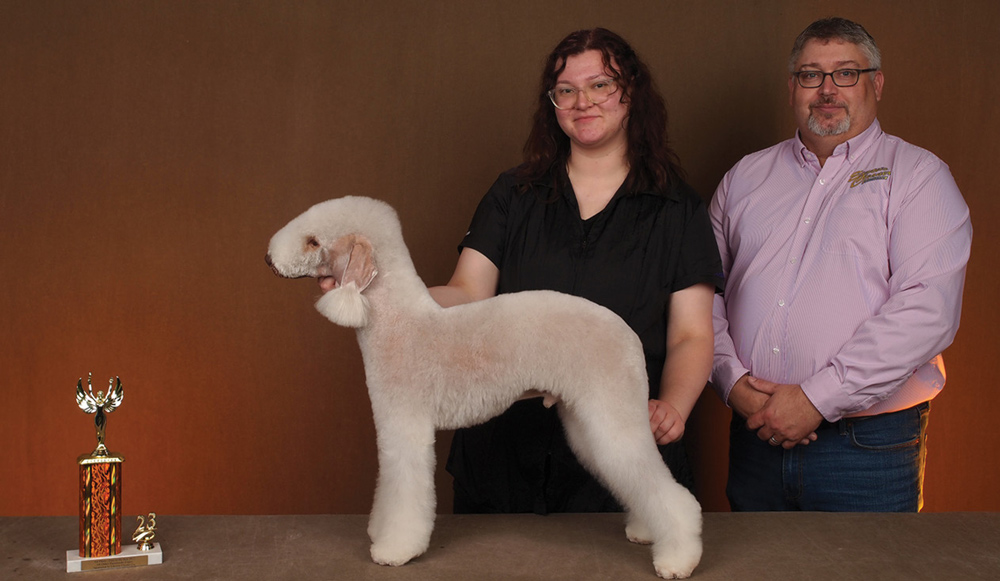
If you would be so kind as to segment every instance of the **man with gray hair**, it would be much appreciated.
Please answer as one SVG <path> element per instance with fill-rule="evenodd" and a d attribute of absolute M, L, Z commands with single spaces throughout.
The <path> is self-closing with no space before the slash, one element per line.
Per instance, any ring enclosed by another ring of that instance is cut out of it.
<path fill-rule="evenodd" d="M 726 276 L 725 295 L 714 298 L 715 348 L 712 384 L 734 412 L 730 435 L 729 499 L 733 510 L 920 511 L 929 402 L 945 385 L 942 353 L 956 335 L 972 231 L 967 207 L 946 165 L 931 153 L 883 132 L 875 114 L 884 86 L 880 51 L 864 27 L 839 17 L 812 23 L 796 40 L 790 57 L 788 90 L 798 130 L 793 138 L 743 158 L 726 174 L 709 206 Z"/>

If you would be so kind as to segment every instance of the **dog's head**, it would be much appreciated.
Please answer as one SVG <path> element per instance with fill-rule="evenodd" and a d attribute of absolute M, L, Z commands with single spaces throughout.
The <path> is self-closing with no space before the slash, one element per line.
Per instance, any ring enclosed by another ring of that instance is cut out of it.
<path fill-rule="evenodd" d="M 345 197 L 317 204 L 290 222 L 272 237 L 265 260 L 275 273 L 286 278 L 311 278 L 324 279 L 324 285 L 333 287 L 317 301 L 316 308 L 334 323 L 349 327 L 364 327 L 368 321 L 369 300 L 362 294 L 376 277 L 377 271 L 370 234 L 390 226 L 392 221 L 397 221 L 394 211 L 386 204 L 369 198 Z"/>

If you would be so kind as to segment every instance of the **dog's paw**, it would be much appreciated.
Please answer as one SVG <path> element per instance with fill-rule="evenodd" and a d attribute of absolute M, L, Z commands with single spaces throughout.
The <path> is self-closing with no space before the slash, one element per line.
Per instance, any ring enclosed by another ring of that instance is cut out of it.
<path fill-rule="evenodd" d="M 654 557 L 653 564 L 658 576 L 665 579 L 686 579 L 690 576 L 699 563 L 702 555 L 702 543 L 700 537 L 678 539 L 676 543 L 671 543 L 667 556 L 663 555 L 662 547 L 654 546 Z"/>
<path fill-rule="evenodd" d="M 370 552 L 372 560 L 379 565 L 394 566 L 402 566 L 423 553 L 426 549 L 389 543 L 375 543 L 371 545 Z"/>
<path fill-rule="evenodd" d="M 648 545 L 653 543 L 656 539 L 656 537 L 646 521 L 635 511 L 629 511 L 627 514 L 625 531 L 627 539 L 631 542 L 642 545 Z"/>
<path fill-rule="evenodd" d="M 700 554 L 696 557 L 692 558 L 691 556 L 675 555 L 668 559 L 662 559 L 654 560 L 653 565 L 658 576 L 664 579 L 685 579 L 690 577 L 700 560 Z"/>
<path fill-rule="evenodd" d="M 688 568 L 684 567 L 677 568 L 669 565 L 658 565 L 654 563 L 654 565 L 658 577 L 665 579 L 686 579 L 690 577 L 695 567 Z"/>
<path fill-rule="evenodd" d="M 626 537 L 630 542 L 642 545 L 648 545 L 653 543 L 653 536 L 645 525 L 635 522 L 629 522 L 626 527 Z"/>

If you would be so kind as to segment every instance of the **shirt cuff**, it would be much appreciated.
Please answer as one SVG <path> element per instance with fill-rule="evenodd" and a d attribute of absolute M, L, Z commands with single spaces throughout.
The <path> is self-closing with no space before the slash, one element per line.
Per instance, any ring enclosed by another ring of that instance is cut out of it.
<path fill-rule="evenodd" d="M 842 418 L 845 410 L 841 388 L 842 383 L 833 366 L 828 366 L 818 373 L 804 381 L 800 385 L 805 395 L 827 421 L 834 422 Z"/>
<path fill-rule="evenodd" d="M 728 398 L 733 387 L 738 380 L 749 372 L 749 370 L 740 366 L 733 366 L 721 365 L 715 369 L 712 380 L 712 384 L 713 388 L 725 404 L 729 406 Z"/>

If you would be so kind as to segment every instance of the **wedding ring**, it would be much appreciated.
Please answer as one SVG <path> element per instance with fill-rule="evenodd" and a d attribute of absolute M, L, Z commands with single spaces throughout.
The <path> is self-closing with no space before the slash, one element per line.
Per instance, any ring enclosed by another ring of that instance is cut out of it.
<path fill-rule="evenodd" d="M 776 446 L 780 444 L 779 443 L 775 438 L 773 434 L 769 439 L 769 441 L 771 444 Z"/>

